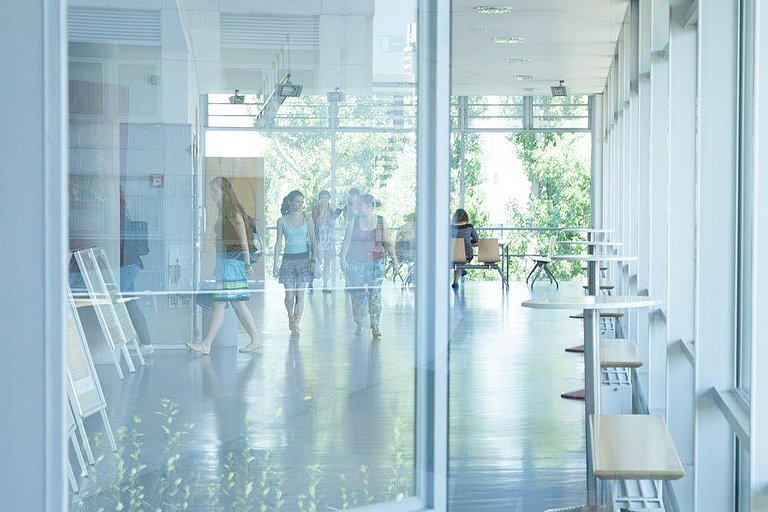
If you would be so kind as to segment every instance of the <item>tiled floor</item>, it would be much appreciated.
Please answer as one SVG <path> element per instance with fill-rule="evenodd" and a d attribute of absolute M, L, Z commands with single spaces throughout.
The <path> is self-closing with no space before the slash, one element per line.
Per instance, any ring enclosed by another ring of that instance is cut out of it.
<path fill-rule="evenodd" d="M 401 499 L 414 493 L 414 291 L 386 285 L 381 342 L 355 336 L 348 297 L 343 291 L 309 295 L 300 340 L 289 338 L 280 289 L 269 287 L 250 301 L 264 337 L 265 351 L 255 355 L 238 354 L 233 348 L 216 348 L 209 357 L 189 354 L 186 350 L 157 350 L 146 367 L 120 381 L 111 365 L 97 366 L 114 429 L 129 427 L 116 456 L 102 437 L 96 452 L 103 457 L 89 477 L 81 479 L 82 495 L 73 499 L 71 510 L 114 510 L 119 499 L 127 510 L 184 510 L 200 511 L 265 510 L 332 510 Z M 583 404 L 559 399 L 560 391 L 581 387 L 581 356 L 563 353 L 562 348 L 578 342 L 580 325 L 563 314 L 525 310 L 518 305 L 531 294 L 522 284 L 513 283 L 509 293 L 502 295 L 498 282 L 467 282 L 454 296 L 452 313 L 449 500 L 452 511 L 540 511 L 584 501 Z M 96 416 L 85 422 L 92 438 L 102 427 Z M 580 293 L 577 284 L 560 293 Z M 177 411 L 167 424 L 170 403 Z M 543 286 L 540 293 L 553 293 Z"/>

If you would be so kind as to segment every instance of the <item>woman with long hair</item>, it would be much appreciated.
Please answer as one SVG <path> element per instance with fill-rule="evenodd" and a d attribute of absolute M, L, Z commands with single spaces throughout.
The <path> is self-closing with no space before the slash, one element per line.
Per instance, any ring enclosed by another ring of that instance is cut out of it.
<path fill-rule="evenodd" d="M 331 194 L 326 190 L 322 190 L 319 194 L 317 204 L 312 207 L 312 217 L 315 227 L 319 263 L 322 264 L 323 293 L 330 293 L 331 291 L 328 287 L 328 283 L 335 254 L 335 231 L 337 219 L 341 213 L 342 209 L 333 209 L 330 203 Z"/>
<path fill-rule="evenodd" d="M 299 190 L 292 190 L 283 200 L 281 207 L 282 216 L 277 221 L 277 234 L 274 250 L 274 260 L 273 273 L 285 287 L 285 296 L 284 303 L 287 311 L 290 331 L 294 335 L 300 335 L 299 323 L 304 309 L 304 290 L 314 275 L 314 266 L 317 262 L 317 249 L 315 237 L 315 229 L 312 217 L 304 213 L 304 196 Z M 278 268 L 278 259 L 284 238 L 285 245 L 280 266 Z"/>
<path fill-rule="evenodd" d="M 457 209 L 452 216 L 452 223 L 451 234 L 453 238 L 458 238 L 463 240 L 466 258 L 466 262 L 468 263 L 474 258 L 473 247 L 479 243 L 479 237 L 473 225 L 470 223 L 468 213 L 463 209 Z M 454 270 L 452 287 L 455 291 L 458 287 L 459 278 L 466 274 L 466 270 Z"/>
<path fill-rule="evenodd" d="M 356 324 L 356 335 L 361 335 L 365 314 L 365 303 L 367 298 L 371 330 L 373 339 L 377 340 L 381 338 L 380 322 L 381 314 L 381 287 L 386 267 L 386 253 L 391 257 L 395 270 L 400 266 L 391 240 L 388 225 L 381 215 L 374 215 L 375 199 L 369 194 L 363 194 L 358 203 L 358 215 L 348 224 L 340 254 L 340 264 L 342 271 L 346 271 L 346 280 L 351 296 L 353 318 Z"/>
<path fill-rule="evenodd" d="M 211 345 L 223 322 L 225 306 L 227 302 L 231 305 L 250 338 L 250 343 L 245 347 L 240 349 L 241 352 L 253 352 L 261 349 L 263 344 L 256 340 L 257 335 L 255 321 L 245 303 L 249 298 L 247 277 L 253 275 L 252 262 L 250 258 L 246 220 L 246 215 L 228 179 L 224 177 L 216 177 L 209 182 L 209 190 L 218 208 L 219 215 L 215 226 L 216 240 L 216 259 L 215 278 L 218 290 L 213 294 L 213 308 L 209 326 L 200 343 L 186 343 L 189 348 L 203 354 L 209 354 Z"/>
<path fill-rule="evenodd" d="M 355 187 L 349 189 L 348 194 L 347 203 L 343 209 L 344 229 L 346 230 L 347 226 L 354 221 L 359 212 L 359 205 L 361 194 L 360 190 Z"/>

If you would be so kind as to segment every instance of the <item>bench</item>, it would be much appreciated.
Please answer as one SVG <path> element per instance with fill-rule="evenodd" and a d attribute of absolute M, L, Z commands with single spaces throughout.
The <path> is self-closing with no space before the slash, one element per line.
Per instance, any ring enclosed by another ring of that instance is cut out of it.
<path fill-rule="evenodd" d="M 452 268 L 454 271 L 473 270 L 495 270 L 499 273 L 502 283 L 502 287 L 508 289 L 509 285 L 507 280 L 499 265 L 501 261 L 500 247 L 498 239 L 494 238 L 480 239 L 477 248 L 477 263 L 467 262 L 464 243 L 464 239 L 460 238 L 454 238 L 452 250 Z"/>

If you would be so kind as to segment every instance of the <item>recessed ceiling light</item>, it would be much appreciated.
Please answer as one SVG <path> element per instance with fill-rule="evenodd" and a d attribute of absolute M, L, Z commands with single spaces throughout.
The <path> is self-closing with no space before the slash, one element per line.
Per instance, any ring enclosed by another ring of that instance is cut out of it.
<path fill-rule="evenodd" d="M 521 81 L 524 80 L 532 80 L 534 77 L 530 75 L 513 75 L 513 79 L 514 78 Z"/>
<path fill-rule="evenodd" d="M 524 41 L 524 38 L 516 37 L 494 37 L 493 39 L 494 43 L 499 44 L 516 44 L 520 43 Z"/>
<path fill-rule="evenodd" d="M 533 61 L 531 59 L 517 58 L 509 58 L 505 59 L 506 62 L 512 64 L 529 64 Z"/>
<path fill-rule="evenodd" d="M 478 6 L 474 8 L 479 12 L 477 13 L 486 14 L 504 14 L 512 12 L 514 9 L 513 7 L 503 6 Z"/>

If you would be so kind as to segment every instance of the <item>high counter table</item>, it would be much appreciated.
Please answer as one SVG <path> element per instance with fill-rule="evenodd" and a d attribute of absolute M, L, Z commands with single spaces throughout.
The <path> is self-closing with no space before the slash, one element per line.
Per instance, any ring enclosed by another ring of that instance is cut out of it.
<path fill-rule="evenodd" d="M 599 334 L 599 310 L 604 309 L 621 309 L 650 307 L 660 305 L 661 299 L 643 296 L 575 296 L 571 297 L 553 297 L 530 299 L 522 302 L 522 306 L 535 309 L 568 310 L 584 310 L 585 381 L 586 385 L 585 402 L 585 418 L 600 418 L 600 374 L 601 370 L 599 349 L 600 345 Z M 590 421 L 585 421 L 585 427 L 588 506 L 597 506 L 597 483 L 593 463 L 594 454 L 593 440 L 601 440 L 600 431 L 591 432 Z M 598 256 L 591 262 L 594 272 L 594 261 L 600 261 Z M 597 421 L 595 426 L 600 427 L 601 422 Z"/>
<path fill-rule="evenodd" d="M 588 271 L 587 292 L 588 295 L 597 295 L 599 288 L 597 266 L 598 263 L 620 262 L 637 261 L 637 256 L 613 255 L 575 254 L 553 255 L 554 260 L 586 262 Z M 566 351 L 579 352 L 583 351 L 583 347 L 569 347 Z M 582 399 L 578 392 L 574 392 L 572 398 Z"/>

